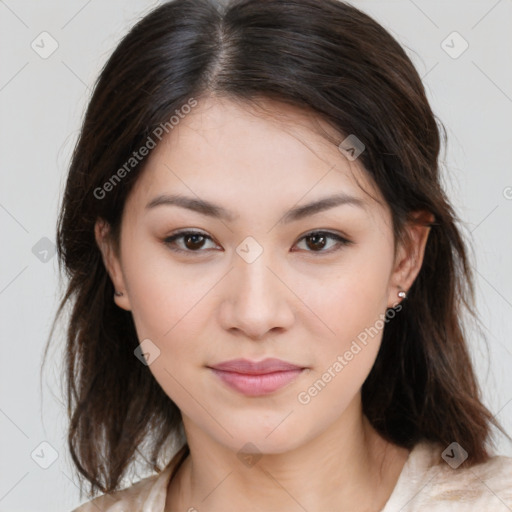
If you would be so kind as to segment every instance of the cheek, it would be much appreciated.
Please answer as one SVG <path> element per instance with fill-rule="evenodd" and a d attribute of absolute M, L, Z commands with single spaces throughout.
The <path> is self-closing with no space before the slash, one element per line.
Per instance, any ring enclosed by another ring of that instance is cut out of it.
<path fill-rule="evenodd" d="M 123 262 L 125 273 L 125 279 L 134 320 L 139 336 L 144 337 L 151 337 L 164 342 L 166 338 L 174 337 L 177 331 L 183 331 L 187 325 L 187 337 L 193 336 L 194 332 L 192 319 L 197 319 L 201 314 L 201 302 L 206 293 L 213 288 L 217 279 L 213 275 L 192 265 L 188 266 L 176 264 L 159 248 L 146 251 L 132 250 Z"/>
<path fill-rule="evenodd" d="M 365 258 L 361 255 L 357 264 L 349 265 L 325 286 L 313 306 L 320 314 L 322 319 L 332 332 L 317 338 L 317 345 L 314 351 L 316 364 L 310 372 L 296 398 L 300 412 L 304 419 L 314 417 L 323 419 L 312 429 L 320 429 L 341 415 L 360 390 L 374 363 L 380 347 L 383 329 L 386 323 L 387 290 L 389 267 L 385 260 L 378 262 L 370 255 Z"/>
<path fill-rule="evenodd" d="M 334 352 L 346 350 L 352 341 L 365 332 L 375 326 L 382 329 L 381 318 L 387 307 L 388 290 L 392 256 L 384 251 L 367 251 L 354 252 L 349 256 L 336 268 L 330 271 L 328 278 L 322 280 L 321 286 L 315 285 L 316 276 L 311 278 L 310 282 L 304 282 L 303 293 L 308 288 L 317 292 L 308 294 L 307 304 L 317 315 L 327 328 L 324 340 L 325 348 L 322 352 L 331 359 Z"/>
<path fill-rule="evenodd" d="M 219 277 L 202 271 L 200 276 L 197 270 L 173 263 L 158 251 L 137 251 L 134 247 L 123 260 L 126 284 L 130 299 L 132 313 L 139 341 L 148 339 L 156 345 L 158 356 L 149 364 L 149 369 L 164 391 L 183 412 L 187 413 L 195 402 L 189 398 L 201 394 L 197 389 L 197 370 L 205 363 L 204 334 L 208 331 L 206 324 L 208 317 L 208 297 L 204 294 L 214 286 Z"/>
<path fill-rule="evenodd" d="M 380 251 L 359 251 L 346 258 L 329 279 L 324 281 L 317 294 L 310 294 L 308 303 L 329 329 L 324 329 L 324 334 L 316 337 L 316 346 L 313 350 L 315 358 L 315 364 L 298 395 L 297 401 L 304 414 L 324 418 L 327 422 L 341 414 L 361 388 L 375 361 L 381 343 L 382 333 L 386 323 L 386 312 L 389 276 L 392 265 L 392 251 L 383 246 Z"/>

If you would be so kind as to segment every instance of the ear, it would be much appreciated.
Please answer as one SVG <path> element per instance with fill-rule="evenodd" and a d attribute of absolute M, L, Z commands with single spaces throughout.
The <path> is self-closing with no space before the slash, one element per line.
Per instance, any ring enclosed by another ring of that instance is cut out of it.
<path fill-rule="evenodd" d="M 399 301 L 398 292 L 403 291 L 407 292 L 412 285 L 418 274 L 422 266 L 426 244 L 434 218 L 432 213 L 425 211 L 418 211 L 410 214 L 410 220 L 406 223 L 404 235 L 398 243 L 397 248 L 393 271 L 389 282 L 388 299 L 388 307 L 394 307 Z"/>
<path fill-rule="evenodd" d="M 103 262 L 108 273 L 112 281 L 115 291 L 123 295 L 118 295 L 114 294 L 113 299 L 118 306 L 130 312 L 131 307 L 125 284 L 120 260 L 113 245 L 110 235 L 110 227 L 108 223 L 102 219 L 98 219 L 95 224 L 95 238 L 102 255 Z"/>

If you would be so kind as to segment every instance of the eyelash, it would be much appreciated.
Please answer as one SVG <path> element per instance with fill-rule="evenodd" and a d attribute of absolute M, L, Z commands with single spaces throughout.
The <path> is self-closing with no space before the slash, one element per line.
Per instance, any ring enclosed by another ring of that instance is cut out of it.
<path fill-rule="evenodd" d="M 312 237 L 315 235 L 321 235 L 327 238 L 331 238 L 337 242 L 337 246 L 333 249 L 315 251 L 307 250 L 305 251 L 314 254 L 330 254 L 339 250 L 343 247 L 354 243 L 338 234 L 326 231 L 312 231 L 302 236 L 297 243 L 307 238 Z M 164 239 L 163 242 L 171 250 L 175 252 L 191 254 L 205 252 L 204 250 L 200 249 L 196 251 L 178 248 L 172 244 L 177 240 L 192 235 L 199 235 L 206 239 L 214 241 L 211 237 L 199 231 L 183 231 L 174 234 Z"/>

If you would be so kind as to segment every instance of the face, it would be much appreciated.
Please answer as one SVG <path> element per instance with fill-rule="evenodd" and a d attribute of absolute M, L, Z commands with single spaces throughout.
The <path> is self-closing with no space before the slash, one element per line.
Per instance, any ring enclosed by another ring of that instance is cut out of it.
<path fill-rule="evenodd" d="M 125 294 L 115 299 L 119 306 L 132 312 L 139 338 L 149 355 L 149 369 L 168 396 L 181 409 L 186 427 L 193 426 L 218 442 L 236 451 L 250 441 L 264 453 L 280 453 L 307 442 L 336 423 L 357 397 L 378 353 L 387 308 L 398 303 L 397 290 L 408 289 L 419 269 L 426 233 L 412 231 L 412 249 L 395 248 L 389 209 L 356 160 L 348 161 L 338 148 L 316 132 L 310 115 L 284 105 L 268 105 L 282 113 L 278 120 L 225 100 L 204 100 L 176 125 L 154 150 L 126 203 L 122 221 L 119 255 L 114 255 L 96 231 L 113 284 Z M 294 366 L 251 366 L 271 357 Z M 336 195 L 339 199 L 322 205 L 321 200 Z M 306 204 L 320 202 L 320 206 L 303 209 Z M 242 360 L 223 367 L 223 362 Z"/>

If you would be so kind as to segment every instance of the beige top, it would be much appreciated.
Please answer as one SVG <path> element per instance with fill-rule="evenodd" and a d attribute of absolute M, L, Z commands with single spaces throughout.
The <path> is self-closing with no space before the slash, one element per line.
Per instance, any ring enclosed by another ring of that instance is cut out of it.
<path fill-rule="evenodd" d="M 381 512 L 512 512 L 512 457 L 493 456 L 488 462 L 471 467 L 454 469 L 441 458 L 442 449 L 438 445 L 424 441 L 417 444 L 410 453 L 392 493 Z M 164 512 L 168 484 L 184 455 L 189 452 L 186 444 L 160 473 L 146 478 L 125 489 L 106 495 L 100 496 L 76 508 L 71 512 Z"/>

